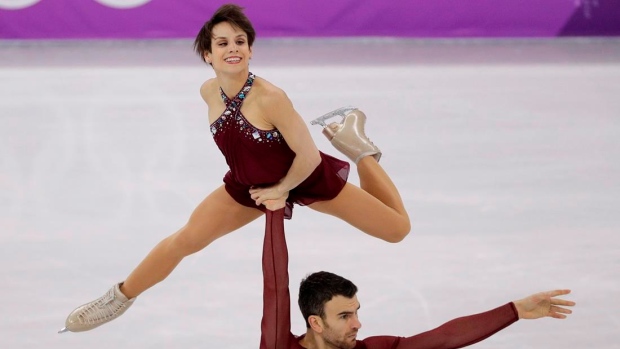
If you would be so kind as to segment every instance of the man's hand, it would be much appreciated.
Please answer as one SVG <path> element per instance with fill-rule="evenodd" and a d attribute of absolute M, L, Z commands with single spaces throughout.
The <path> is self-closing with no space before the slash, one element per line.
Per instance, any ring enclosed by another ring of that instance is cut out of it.
<path fill-rule="evenodd" d="M 563 289 L 537 293 L 523 299 L 513 302 L 517 310 L 520 319 L 536 319 L 544 317 L 550 317 L 558 319 L 564 319 L 568 316 L 564 314 L 571 314 L 573 311 L 561 306 L 575 306 L 575 302 L 553 297 L 569 294 L 571 290 Z"/>

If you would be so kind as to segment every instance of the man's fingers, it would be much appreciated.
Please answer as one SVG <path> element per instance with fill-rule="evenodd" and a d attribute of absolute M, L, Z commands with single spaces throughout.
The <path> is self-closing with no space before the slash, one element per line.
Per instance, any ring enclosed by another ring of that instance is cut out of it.
<path fill-rule="evenodd" d="M 572 314 L 572 310 L 556 306 L 552 306 L 550 310 L 552 312 L 554 312 L 566 314 Z"/>
<path fill-rule="evenodd" d="M 570 301 L 562 299 L 554 298 L 550 299 L 550 301 L 552 305 L 574 306 L 576 304 L 574 301 Z"/>
<path fill-rule="evenodd" d="M 571 290 L 569 289 L 556 289 L 558 290 L 553 290 L 545 292 L 544 292 L 547 296 L 552 297 L 558 296 L 561 295 L 565 295 L 571 293 Z"/>
<path fill-rule="evenodd" d="M 560 307 L 556 305 L 551 305 L 551 306 L 549 310 L 549 316 L 553 318 L 560 319 L 565 319 L 568 317 L 564 314 L 572 314 L 572 310 Z"/>
<path fill-rule="evenodd" d="M 567 318 L 566 315 L 561 314 L 557 313 L 551 313 L 549 316 L 553 318 L 560 319 L 565 319 Z"/>

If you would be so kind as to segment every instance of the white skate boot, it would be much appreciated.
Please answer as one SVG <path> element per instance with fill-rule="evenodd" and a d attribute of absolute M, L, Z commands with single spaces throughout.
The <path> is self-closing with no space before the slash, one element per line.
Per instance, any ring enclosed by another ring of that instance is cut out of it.
<path fill-rule="evenodd" d="M 357 164 L 364 156 L 373 156 L 378 163 L 382 154 L 379 148 L 373 144 L 365 134 L 364 127 L 366 121 L 366 117 L 364 113 L 355 107 L 342 107 L 326 114 L 312 121 L 311 124 L 318 124 L 323 126 L 323 133 L 331 142 L 333 146 Z M 327 125 L 325 121 L 339 115 L 342 119 L 341 123 L 333 122 Z"/>
<path fill-rule="evenodd" d="M 120 290 L 121 283 L 115 285 L 103 296 L 91 302 L 85 304 L 77 308 L 70 313 L 66 320 L 65 327 L 57 333 L 61 333 L 69 331 L 76 332 L 88 331 L 106 323 L 120 316 L 132 305 L 136 298 L 128 299 Z"/>

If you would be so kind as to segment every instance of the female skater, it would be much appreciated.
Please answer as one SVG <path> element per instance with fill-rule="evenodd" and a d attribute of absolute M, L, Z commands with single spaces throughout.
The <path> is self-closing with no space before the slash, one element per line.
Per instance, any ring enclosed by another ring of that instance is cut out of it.
<path fill-rule="evenodd" d="M 291 217 L 293 204 L 306 205 L 315 210 L 338 217 L 370 235 L 389 242 L 400 242 L 410 231 L 410 221 L 397 189 L 378 163 L 381 152 L 364 134 L 365 115 L 356 108 L 341 108 L 312 121 L 325 126 L 323 132 L 335 147 L 356 163 L 360 181 L 360 188 L 346 182 L 350 164 L 319 152 L 310 135 L 307 127 L 284 92 L 266 80 L 256 76 L 248 70 L 255 34 L 252 24 L 237 5 L 228 4 L 220 7 L 201 29 L 194 42 L 195 49 L 202 59 L 213 67 L 216 77 L 203 83 L 200 93 L 207 105 L 211 132 L 229 167 L 222 185 L 204 199 L 196 208 L 185 225 L 175 233 L 161 241 L 131 273 L 124 281 L 115 285 L 103 296 L 77 308 L 68 316 L 65 327 L 60 332 L 71 331 L 76 332 L 90 330 L 121 316 L 140 294 L 168 276 L 184 257 L 201 250 L 217 239 L 255 220 L 267 210 L 285 209 L 287 218 Z M 342 122 L 325 125 L 324 121 L 334 116 L 341 116 Z"/>

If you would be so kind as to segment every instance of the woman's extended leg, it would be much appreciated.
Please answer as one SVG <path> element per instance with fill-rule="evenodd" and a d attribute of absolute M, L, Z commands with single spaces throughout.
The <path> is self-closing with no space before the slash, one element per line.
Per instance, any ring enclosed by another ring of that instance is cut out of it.
<path fill-rule="evenodd" d="M 226 191 L 222 185 L 203 200 L 193 212 L 187 224 L 174 234 L 161 241 L 133 271 L 123 283 L 115 285 L 103 296 L 93 301 L 76 308 L 67 318 L 65 326 L 60 332 L 70 331 L 77 332 L 90 330 L 108 322 L 122 315 L 131 305 L 136 297 L 147 289 L 166 278 L 184 257 L 202 249 L 218 238 L 223 236 L 245 225 L 263 215 L 262 211 L 241 205 L 235 201 Z"/>
<path fill-rule="evenodd" d="M 263 215 L 262 211 L 239 204 L 227 193 L 223 186 L 221 186 L 201 202 L 193 212 L 187 224 L 175 233 L 161 241 L 132 272 L 123 283 L 120 290 L 129 298 L 133 298 L 167 277 L 183 258 L 201 250 L 217 239 L 245 225 Z"/>

